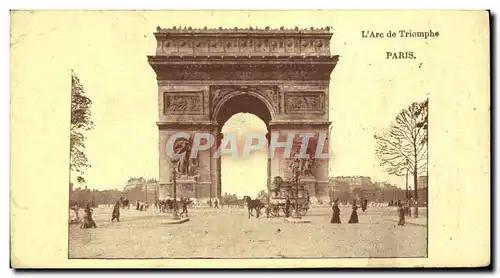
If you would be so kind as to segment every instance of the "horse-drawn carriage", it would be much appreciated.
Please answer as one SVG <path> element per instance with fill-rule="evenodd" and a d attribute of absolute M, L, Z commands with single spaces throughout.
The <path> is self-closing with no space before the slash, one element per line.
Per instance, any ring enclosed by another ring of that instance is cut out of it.
<path fill-rule="evenodd" d="M 297 213 L 301 216 L 305 215 L 309 209 L 310 198 L 307 189 L 300 182 L 297 184 L 293 182 L 289 181 L 284 181 L 280 176 L 274 178 L 271 188 L 269 188 L 268 198 L 267 213 L 275 217 L 279 217 L 282 210 L 284 216 L 286 213 L 286 209 L 287 197 L 290 205 L 289 208 L 289 214 L 295 213 L 296 207 L 298 205 Z"/>

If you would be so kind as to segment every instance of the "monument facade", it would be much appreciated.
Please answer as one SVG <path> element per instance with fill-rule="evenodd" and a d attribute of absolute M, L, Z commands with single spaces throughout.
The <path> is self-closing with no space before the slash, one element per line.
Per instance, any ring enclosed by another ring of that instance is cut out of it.
<path fill-rule="evenodd" d="M 167 154 L 167 144 L 169 137 L 178 132 L 194 133 L 207 132 L 215 137 L 218 145 L 223 137 L 221 131 L 224 124 L 231 116 L 242 112 L 255 114 L 267 125 L 268 134 L 276 132 L 286 140 L 288 134 L 305 132 L 317 134 L 329 134 L 329 90 L 330 76 L 338 60 L 338 55 L 331 55 L 330 42 L 332 35 L 329 28 L 293 29 L 252 29 L 213 29 L 173 28 L 165 29 L 158 27 L 155 34 L 157 45 L 156 54 L 147 58 L 157 77 L 159 118 L 157 124 L 159 131 L 159 198 L 172 194 L 172 174 L 176 173 L 177 195 L 200 199 L 206 199 L 221 196 L 221 159 L 215 156 L 215 148 L 200 152 L 193 158 L 170 159 Z M 311 198 L 329 200 L 328 159 L 308 159 L 300 161 L 290 161 L 278 150 L 275 156 L 268 158 L 268 187 L 273 177 L 280 176 L 287 180 L 291 178 L 291 170 L 300 166 Z M 175 140 L 174 151 L 189 151 L 191 140 Z M 324 148 L 328 150 L 328 138 Z"/>

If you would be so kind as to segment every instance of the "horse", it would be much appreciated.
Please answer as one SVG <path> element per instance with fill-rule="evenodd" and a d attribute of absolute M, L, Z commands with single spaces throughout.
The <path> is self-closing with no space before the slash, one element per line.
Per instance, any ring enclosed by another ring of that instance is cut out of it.
<path fill-rule="evenodd" d="M 252 211 L 253 210 L 257 211 L 256 212 L 256 217 L 257 219 L 260 215 L 260 210 L 266 206 L 259 200 L 257 198 L 256 200 L 252 200 L 251 197 L 247 196 L 244 196 L 243 199 L 246 202 L 248 211 L 248 218 L 250 218 L 250 216 L 253 216 Z"/>

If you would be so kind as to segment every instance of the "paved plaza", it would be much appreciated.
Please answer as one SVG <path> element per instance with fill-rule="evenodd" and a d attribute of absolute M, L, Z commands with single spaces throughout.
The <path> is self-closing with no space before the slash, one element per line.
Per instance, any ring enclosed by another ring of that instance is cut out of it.
<path fill-rule="evenodd" d="M 94 209 L 94 218 L 98 227 L 94 229 L 81 229 L 75 225 L 70 225 L 69 236 L 69 258 L 199 258 L 203 257 L 218 258 L 295 258 L 299 257 L 320 258 L 359 257 L 427 257 L 427 221 L 425 209 L 420 209 L 421 219 L 407 219 L 407 226 L 396 226 L 397 217 L 395 208 L 384 208 L 370 207 L 364 212 L 358 210 L 360 224 L 347 224 L 351 211 L 350 207 L 341 207 L 341 216 L 342 224 L 330 224 L 331 210 L 327 207 L 312 207 L 305 217 L 312 223 L 297 224 L 285 222 L 283 218 L 254 218 L 248 219 L 246 209 L 236 208 L 213 209 L 207 208 L 196 208 L 189 211 L 190 221 L 176 225 L 162 224 L 171 214 L 159 214 L 154 208 L 147 211 L 137 211 L 133 208 L 121 210 L 121 222 L 111 223 L 111 208 Z"/>

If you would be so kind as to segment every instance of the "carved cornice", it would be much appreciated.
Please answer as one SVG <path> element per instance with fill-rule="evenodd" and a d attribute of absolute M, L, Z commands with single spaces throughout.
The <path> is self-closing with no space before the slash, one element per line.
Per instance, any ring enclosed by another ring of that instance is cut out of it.
<path fill-rule="evenodd" d="M 306 28 L 302 28 L 296 27 L 292 29 L 283 27 L 277 28 L 272 28 L 268 26 L 264 28 L 255 27 L 240 28 L 236 27 L 232 28 L 225 28 L 221 27 L 217 28 L 209 28 L 205 26 L 204 28 L 194 28 L 189 26 L 180 27 L 174 26 L 171 28 L 162 28 L 159 26 L 157 26 L 157 33 L 168 33 L 166 34 L 175 33 L 183 34 L 204 33 L 215 33 L 219 34 L 224 33 L 236 33 L 238 32 L 247 34 L 250 33 L 261 33 L 266 34 L 270 33 L 289 34 L 303 33 L 308 34 L 330 34 L 330 27 L 314 28 L 315 27 Z"/>
<path fill-rule="evenodd" d="M 274 86 L 285 86 L 295 85 L 300 86 L 304 85 L 317 87 L 324 88 L 329 87 L 329 80 L 313 80 L 309 81 L 299 80 L 269 80 L 263 81 L 245 80 L 241 80 L 237 82 L 243 86 L 265 85 Z M 158 85 L 161 86 L 210 86 L 217 85 L 222 86 L 233 85 L 235 81 L 231 80 L 220 80 L 216 81 L 208 80 L 158 80 Z"/>
<path fill-rule="evenodd" d="M 305 121 L 300 121 L 292 120 L 294 121 L 288 120 L 282 120 L 280 121 L 272 121 L 268 124 L 272 127 L 285 126 L 308 126 L 312 125 L 316 127 L 328 127 L 330 126 L 332 122 L 330 121 L 311 121 L 303 120 Z"/>
<path fill-rule="evenodd" d="M 161 122 L 156 122 L 156 123 L 159 128 L 159 129 L 178 128 L 197 130 L 203 130 L 212 131 L 212 129 L 217 127 L 218 125 L 219 124 L 209 121 L 159 121 Z"/>
<path fill-rule="evenodd" d="M 159 55 L 155 56 L 148 56 L 148 61 L 152 66 L 160 64 L 179 65 L 193 64 L 200 67 L 205 66 L 211 67 L 214 65 L 240 65 L 243 63 L 246 65 L 280 65 L 284 66 L 286 65 L 309 64 L 329 64 L 336 63 L 339 59 L 339 55 L 330 56 L 306 55 L 256 55 L 248 54 L 244 56 L 226 55 L 179 55 L 163 56 Z"/>
<path fill-rule="evenodd" d="M 212 184 L 212 182 L 202 181 L 196 181 L 191 183 L 194 183 L 192 184 L 199 185 L 208 185 Z M 171 186 L 172 184 L 172 182 L 161 182 L 160 181 L 159 186 Z M 177 179 L 176 182 L 178 182 Z"/>
<path fill-rule="evenodd" d="M 330 41 L 332 34 L 329 28 L 289 29 L 282 28 L 278 29 L 271 29 L 269 26 L 263 29 L 253 28 L 240 29 L 236 27 L 232 29 L 210 29 L 206 28 L 200 29 L 194 29 L 190 27 L 179 28 L 175 27 L 167 29 L 158 27 L 155 35 L 157 42 L 157 47 L 156 56 L 167 55 L 167 56 L 180 54 L 187 55 L 202 55 L 227 54 L 241 56 L 246 56 L 250 54 L 299 55 L 305 55 L 309 54 L 330 56 Z"/>
<path fill-rule="evenodd" d="M 183 122 L 175 121 L 177 122 L 171 121 L 162 121 L 160 122 L 156 122 L 157 126 L 161 129 L 174 128 L 184 128 L 188 129 L 190 128 L 194 130 L 211 130 L 220 126 L 217 122 L 205 121 L 181 121 Z M 306 120 L 302 121 L 294 120 L 282 120 L 278 121 L 272 121 L 268 124 L 273 127 L 292 126 L 306 126 L 325 127 L 329 127 L 332 122 L 330 121 L 310 121 Z"/>
<path fill-rule="evenodd" d="M 157 74 L 157 80 L 268 80 L 329 80 L 331 72 L 335 67 L 338 60 L 338 56 L 329 57 L 325 56 L 289 56 L 285 57 L 267 56 L 248 56 L 244 57 L 226 56 L 182 57 L 178 56 L 148 56 L 150 64 Z"/>

